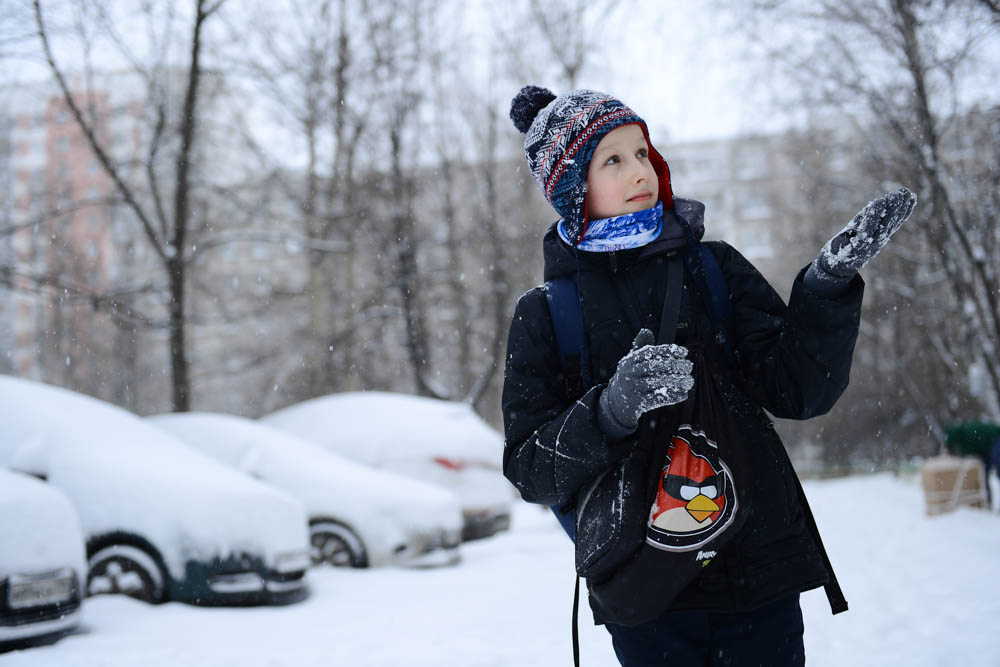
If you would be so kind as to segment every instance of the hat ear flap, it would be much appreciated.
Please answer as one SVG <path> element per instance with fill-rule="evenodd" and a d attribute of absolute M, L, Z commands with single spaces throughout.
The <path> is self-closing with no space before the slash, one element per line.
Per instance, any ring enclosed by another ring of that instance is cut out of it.
<path fill-rule="evenodd" d="M 640 124 L 649 149 L 649 161 L 658 177 L 659 199 L 662 203 L 665 210 L 673 208 L 673 196 L 669 166 L 665 160 L 655 148 L 650 140 L 645 122 Z"/>
<path fill-rule="evenodd" d="M 579 244 L 586 231 L 587 222 L 586 203 L 587 185 L 586 180 L 582 179 L 578 182 L 564 194 L 565 207 L 563 212 L 566 235 L 572 242 L 574 246 Z"/>

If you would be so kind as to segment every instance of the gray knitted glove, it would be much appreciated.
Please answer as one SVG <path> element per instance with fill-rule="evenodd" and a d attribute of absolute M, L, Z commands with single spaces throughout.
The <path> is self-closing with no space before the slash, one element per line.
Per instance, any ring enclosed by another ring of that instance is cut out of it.
<path fill-rule="evenodd" d="M 682 402 L 693 387 L 692 362 L 686 358 L 687 348 L 674 344 L 654 345 L 655 339 L 650 329 L 642 329 L 635 338 L 630 352 L 619 361 L 615 372 L 599 399 L 598 419 L 603 430 L 611 437 L 619 439 L 635 430 L 641 415 L 657 408 Z"/>
<path fill-rule="evenodd" d="M 917 201 L 917 196 L 905 187 L 871 201 L 836 235 L 827 242 L 809 268 L 804 279 L 807 285 L 828 293 L 839 291 L 840 286 L 846 286 L 858 271 L 882 249 L 911 213 Z"/>

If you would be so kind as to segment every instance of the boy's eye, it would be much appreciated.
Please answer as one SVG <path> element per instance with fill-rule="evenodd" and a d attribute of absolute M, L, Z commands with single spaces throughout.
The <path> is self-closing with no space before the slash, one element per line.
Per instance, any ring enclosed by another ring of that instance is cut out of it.
<path fill-rule="evenodd" d="M 617 155 L 613 155 L 607 159 L 605 163 L 606 165 L 613 164 L 617 163 L 619 161 L 619 157 Z"/>
<path fill-rule="evenodd" d="M 640 158 L 644 158 L 648 156 L 648 151 L 646 148 L 642 148 L 637 151 L 637 156 Z"/>

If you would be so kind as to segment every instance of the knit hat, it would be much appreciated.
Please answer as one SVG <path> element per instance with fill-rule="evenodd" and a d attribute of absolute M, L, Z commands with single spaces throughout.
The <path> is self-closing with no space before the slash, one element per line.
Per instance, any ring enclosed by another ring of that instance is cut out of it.
<path fill-rule="evenodd" d="M 510 116 L 516 128 L 526 134 L 524 148 L 527 161 L 537 184 L 545 197 L 562 217 L 568 234 L 575 244 L 581 240 L 587 227 L 586 198 L 589 165 L 594 149 L 606 134 L 623 125 L 636 124 L 640 126 L 649 147 L 649 159 L 659 180 L 659 198 L 665 210 L 674 207 L 668 165 L 651 144 L 645 122 L 622 102 L 606 94 L 590 90 L 577 90 L 558 96 L 547 89 L 529 85 L 522 88 L 512 101 Z"/>

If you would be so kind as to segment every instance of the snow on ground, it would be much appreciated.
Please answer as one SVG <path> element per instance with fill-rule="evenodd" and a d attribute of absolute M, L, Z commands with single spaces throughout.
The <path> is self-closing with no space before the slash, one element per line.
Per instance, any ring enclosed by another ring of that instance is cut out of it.
<path fill-rule="evenodd" d="M 805 489 L 851 610 L 833 618 L 821 591 L 805 594 L 803 604 L 806 626 L 806 649 L 811 665 L 889 665 L 987 667 L 1000 666 L 1000 645 L 994 636 L 1000 624 L 1000 514 L 965 508 L 951 514 L 925 517 L 923 495 L 916 481 L 904 484 L 887 475 L 806 484 Z"/>
<path fill-rule="evenodd" d="M 82 631 L 51 646 L 0 655 L 1 666 L 67 665 L 89 667 L 159 666 L 324 667 L 331 665 L 378 666 L 546 667 L 571 664 L 570 620 L 573 586 L 571 548 L 550 514 L 520 502 L 510 533 L 464 545 L 461 566 L 433 570 L 383 569 L 310 572 L 313 595 L 303 603 L 284 608 L 206 609 L 174 604 L 153 607 L 119 598 L 92 598 L 86 602 Z M 994 638 L 1000 615 L 1000 515 L 968 509 L 930 519 L 924 515 L 922 494 L 914 482 L 881 475 L 806 483 L 805 487 L 852 610 L 833 618 L 821 589 L 803 595 L 808 664 L 815 667 L 848 665 L 997 667 L 1000 663 L 1000 646 Z M 585 665 L 616 665 L 607 632 L 581 617 L 581 662 Z"/>

